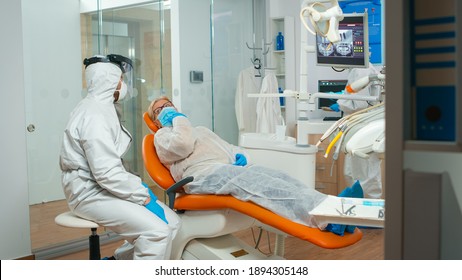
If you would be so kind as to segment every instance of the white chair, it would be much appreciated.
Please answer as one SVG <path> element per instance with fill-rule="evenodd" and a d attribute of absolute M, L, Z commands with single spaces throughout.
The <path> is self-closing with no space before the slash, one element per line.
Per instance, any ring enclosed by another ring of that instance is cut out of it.
<path fill-rule="evenodd" d="M 100 247 L 99 236 L 97 233 L 98 224 L 92 221 L 84 219 L 80 217 L 69 211 L 60 214 L 55 217 L 55 223 L 61 226 L 72 228 L 87 228 L 91 229 L 91 234 L 89 237 L 89 260 L 101 260 Z"/>

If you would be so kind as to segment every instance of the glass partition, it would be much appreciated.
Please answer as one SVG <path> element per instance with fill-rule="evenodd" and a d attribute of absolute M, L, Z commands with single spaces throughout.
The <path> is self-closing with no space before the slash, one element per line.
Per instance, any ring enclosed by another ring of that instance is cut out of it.
<path fill-rule="evenodd" d="M 166 95 L 174 99 L 172 75 L 186 71 L 186 91 L 178 93 L 184 96 L 181 100 L 182 109 L 189 110 L 192 122 L 196 125 L 206 125 L 230 143 L 237 144 L 238 134 L 234 110 L 234 100 L 238 74 L 242 69 L 252 66 L 251 61 L 255 51 L 247 47 L 246 43 L 252 44 L 262 42 L 265 17 L 264 0 L 202 0 L 199 6 L 199 1 L 179 0 L 180 7 L 195 20 L 195 24 L 181 17 L 176 25 L 188 26 L 181 35 L 181 42 L 175 42 L 176 46 L 186 50 L 179 69 L 173 69 L 172 55 L 171 18 L 170 1 L 139 1 L 142 4 L 134 4 L 113 8 L 114 2 L 109 0 L 90 1 L 97 4 L 94 8 L 80 13 L 80 51 L 77 46 L 72 53 L 70 69 L 78 69 L 73 72 L 61 71 L 62 77 L 73 77 L 74 89 L 70 95 L 73 99 L 68 106 L 53 114 L 53 119 L 60 120 L 55 128 L 58 135 L 54 141 L 55 145 L 43 145 L 39 151 L 47 155 L 59 153 L 62 132 L 72 107 L 86 95 L 83 59 L 98 54 L 119 54 L 131 58 L 134 63 L 133 83 L 135 87 L 134 95 L 123 102 L 120 109 L 121 120 L 133 137 L 131 148 L 124 158 L 127 168 L 132 172 L 139 175 L 146 183 L 153 185 L 144 168 L 141 155 L 141 145 L 143 136 L 149 132 L 141 117 L 151 101 L 161 95 Z M 31 203 L 31 231 L 32 249 L 38 258 L 45 258 L 64 250 L 86 247 L 89 233 L 86 229 L 79 230 L 57 226 L 54 222 L 54 216 L 68 210 L 59 181 L 60 169 L 56 168 L 56 184 L 53 184 L 53 191 L 57 193 L 56 198 L 45 203 Z M 189 82 L 189 71 L 196 68 L 188 63 L 194 58 L 200 58 L 201 67 L 208 76 L 195 95 L 194 88 Z M 50 106 L 41 106 L 31 101 L 28 111 L 49 116 Z M 28 26 L 31 39 L 26 39 L 31 52 L 35 54 L 41 49 L 34 50 L 33 43 L 39 35 L 33 33 L 34 22 Z M 199 29 L 205 38 L 200 48 L 194 48 L 194 34 Z M 205 16 L 199 22 L 197 15 L 184 8 L 192 6 Z M 113 236 L 102 228 L 100 234 L 103 243 Z M 69 45 L 78 46 L 78 21 L 72 29 L 77 41 Z M 31 192 L 52 192 L 41 187 L 30 186 Z M 34 172 L 29 172 L 29 182 L 41 182 L 34 176 Z M 37 4 L 35 9 L 29 9 L 32 17 L 38 9 L 48 9 Z M 30 156 L 30 166 L 39 166 L 34 157 Z M 70 16 L 74 15 L 79 8 L 74 6 Z M 42 60 L 53 61 L 48 54 Z M 162 199 L 163 195 L 157 187 L 158 191 L 157 196 Z M 34 65 L 43 67 L 43 63 L 30 63 Z M 67 9 L 63 3 L 59 9 Z M 78 74 L 81 66 L 81 80 Z M 45 105 L 55 103 L 48 101 Z M 55 49 L 60 50 L 58 43 Z M 56 164 L 55 156 L 52 164 Z M 39 137 L 37 132 L 33 137 Z M 84 89 L 79 95 L 80 88 Z M 32 72 L 39 73 L 39 69 Z M 31 82 L 31 91 L 34 86 Z M 39 143 L 35 140 L 30 143 Z M 134 3 L 138 1 L 125 1 Z"/>
<path fill-rule="evenodd" d="M 171 96 L 171 83 L 170 26 L 170 7 L 161 1 L 153 1 L 146 4 L 105 9 L 81 15 L 83 35 L 82 49 L 83 57 L 89 57 L 96 54 L 119 54 L 130 58 L 134 63 L 133 84 L 135 88 L 133 95 L 121 103 L 120 111 L 122 123 L 134 137 L 130 149 L 124 157 L 124 163 L 130 171 L 142 177 L 145 181 L 150 182 L 149 176 L 145 175 L 141 156 L 141 144 L 143 136 L 148 132 L 142 118 L 142 115 L 151 101 L 160 95 Z M 105 3 L 100 3 L 103 8 Z"/>
<path fill-rule="evenodd" d="M 81 67 L 81 79 L 75 77 L 79 75 L 78 71 L 61 71 L 61 80 L 66 81 L 73 77 L 77 82 L 81 81 L 81 86 L 77 85 L 73 88 L 84 88 L 80 95 L 71 90 L 72 104 L 55 109 L 52 120 L 59 120 L 55 128 L 56 133 L 30 133 L 28 147 L 30 171 L 29 176 L 31 198 L 30 213 L 32 250 L 38 259 L 48 258 L 57 254 L 87 247 L 89 231 L 85 229 L 64 228 L 54 224 L 54 217 L 68 209 L 60 183 L 60 169 L 56 167 L 56 181 L 51 191 L 42 187 L 43 183 L 42 177 L 50 172 L 44 173 L 34 172 L 41 165 L 37 162 L 41 157 L 34 154 L 39 151 L 56 166 L 56 156 L 50 157 L 59 153 L 62 132 L 71 111 L 75 104 L 86 95 L 83 59 L 98 54 L 104 55 L 114 53 L 131 58 L 134 63 L 133 83 L 135 87 L 134 95 L 120 104 L 121 120 L 133 136 L 131 148 L 124 157 L 124 162 L 130 171 L 140 176 L 145 182 L 150 183 L 149 176 L 145 175 L 141 155 L 141 139 L 148 131 L 142 119 L 142 115 L 152 100 L 161 94 L 171 96 L 170 11 L 163 1 L 145 1 L 141 4 L 101 9 L 113 3 L 108 0 L 99 0 L 94 10 L 80 14 L 80 49 L 80 55 L 73 51 L 70 60 L 75 61 L 70 68 L 75 69 Z M 38 102 L 40 95 L 31 94 L 28 110 L 28 114 L 49 116 L 50 104 L 56 104 L 43 99 L 42 103 Z M 33 32 L 34 20 L 25 26 L 29 52 L 35 53 L 43 47 L 32 44 L 36 37 L 45 36 L 39 32 Z M 114 235 L 102 228 L 98 230 L 102 243 L 114 239 Z M 54 199 L 41 203 L 35 203 L 43 196 L 33 195 L 36 193 L 57 193 Z M 42 141 L 50 142 L 49 138 L 56 135 L 56 139 L 51 140 L 54 145 L 42 145 L 39 150 L 34 143 L 41 143 L 40 137 L 46 138 Z M 36 9 L 27 9 L 32 18 L 40 9 L 48 9 L 51 3 L 42 7 L 38 3 Z M 72 30 L 62 31 L 78 35 L 79 26 L 77 22 Z M 78 5 L 72 7 L 67 16 L 72 17 L 78 10 Z M 45 52 L 41 51 L 44 61 L 54 61 L 45 57 Z M 64 5 L 57 5 L 56 9 L 64 9 L 68 6 Z M 38 69 L 34 70 L 35 76 L 42 72 Z M 54 21 L 48 29 L 58 24 Z M 46 122 L 50 126 L 56 122 Z M 62 62 L 69 64 L 68 59 Z M 33 3 L 27 3 L 28 8 Z M 43 64 L 30 64 L 43 66 Z M 36 87 L 31 85 L 31 90 Z"/>
<path fill-rule="evenodd" d="M 215 0 L 213 2 L 212 27 L 212 63 L 213 111 L 213 128 L 214 132 L 227 141 L 235 145 L 238 145 L 238 130 L 235 112 L 235 99 L 238 77 L 241 71 L 250 67 L 255 67 L 252 63 L 254 58 L 259 58 L 265 62 L 264 54 L 266 46 L 262 46 L 262 42 L 265 41 L 265 32 L 266 8 L 264 0 L 237 0 L 233 1 L 225 0 Z"/>

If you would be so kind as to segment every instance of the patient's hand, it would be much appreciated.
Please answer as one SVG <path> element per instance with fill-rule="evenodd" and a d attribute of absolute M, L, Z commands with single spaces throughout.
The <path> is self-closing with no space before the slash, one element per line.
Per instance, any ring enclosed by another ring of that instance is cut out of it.
<path fill-rule="evenodd" d="M 158 119 L 162 125 L 163 126 L 173 126 L 172 122 L 174 118 L 178 116 L 182 116 L 186 117 L 184 114 L 177 112 L 175 108 L 171 107 L 167 107 L 163 109 L 162 110 L 160 114 L 159 113 Z"/>
<path fill-rule="evenodd" d="M 243 154 L 239 153 L 237 154 L 236 154 L 235 158 L 236 160 L 234 164 L 232 165 L 243 166 L 247 165 L 247 160 L 245 156 Z"/>

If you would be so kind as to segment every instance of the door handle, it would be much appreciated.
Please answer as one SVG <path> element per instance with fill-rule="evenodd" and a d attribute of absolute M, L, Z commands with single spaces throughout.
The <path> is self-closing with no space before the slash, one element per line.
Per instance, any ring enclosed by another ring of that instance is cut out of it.
<path fill-rule="evenodd" d="M 27 130 L 30 132 L 34 132 L 35 130 L 35 125 L 34 124 L 30 124 L 27 126 Z"/>

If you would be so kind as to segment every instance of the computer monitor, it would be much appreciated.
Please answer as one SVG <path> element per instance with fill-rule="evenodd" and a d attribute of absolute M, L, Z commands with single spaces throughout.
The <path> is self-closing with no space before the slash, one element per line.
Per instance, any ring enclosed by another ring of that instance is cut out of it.
<path fill-rule="evenodd" d="M 348 82 L 347 80 L 318 80 L 318 92 L 328 93 L 331 92 L 339 92 L 345 89 Z M 321 98 L 317 98 L 317 108 L 322 110 L 323 107 L 329 107 L 333 104 L 337 102 L 337 99 Z M 330 112 L 322 111 L 324 120 L 334 120 L 338 119 L 342 117 L 342 112 Z"/>
<path fill-rule="evenodd" d="M 369 64 L 369 51 L 368 28 L 368 24 L 367 13 L 354 13 L 350 14 L 344 14 L 344 19 L 339 22 L 339 31 L 341 40 L 336 43 L 332 43 L 325 37 L 316 34 L 316 43 L 317 65 L 324 66 L 328 66 L 338 68 L 367 68 Z"/>

